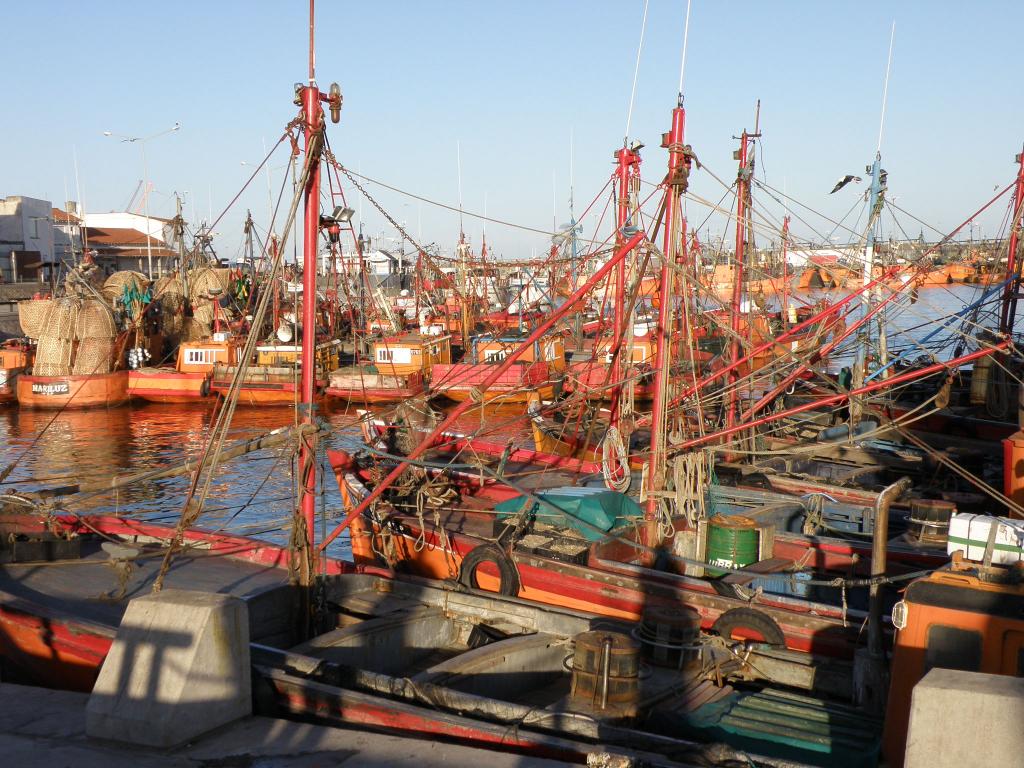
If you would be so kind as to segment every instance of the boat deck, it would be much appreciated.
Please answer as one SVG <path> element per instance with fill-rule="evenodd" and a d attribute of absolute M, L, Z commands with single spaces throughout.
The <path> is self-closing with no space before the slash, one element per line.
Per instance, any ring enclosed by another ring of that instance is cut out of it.
<path fill-rule="evenodd" d="M 161 567 L 164 550 L 158 545 L 144 545 L 96 537 L 82 537 L 80 558 L 47 562 L 6 563 L 0 566 L 0 606 L 14 608 L 31 605 L 35 614 L 40 611 L 112 628 L 118 626 L 129 601 L 150 591 Z M 175 557 L 164 581 L 164 589 L 184 589 L 231 594 L 244 599 L 249 604 L 251 636 L 263 642 L 287 641 L 291 598 L 287 570 L 197 549 L 185 549 Z"/>

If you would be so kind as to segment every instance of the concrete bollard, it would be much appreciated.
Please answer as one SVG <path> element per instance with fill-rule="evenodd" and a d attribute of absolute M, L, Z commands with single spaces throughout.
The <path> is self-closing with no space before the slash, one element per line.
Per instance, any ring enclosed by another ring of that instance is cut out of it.
<path fill-rule="evenodd" d="M 1019 765 L 1024 751 L 1024 732 L 1020 725 L 1024 720 L 1024 679 L 1008 676 L 934 668 L 913 689 L 904 768 L 959 768 L 982 765 L 1002 766 Z"/>
<path fill-rule="evenodd" d="M 251 680 L 247 605 L 241 599 L 228 595 L 179 590 L 166 590 L 158 594 L 136 598 L 130 602 L 86 707 L 86 731 L 88 736 L 164 748 L 176 746 L 227 723 L 251 714 Z"/>

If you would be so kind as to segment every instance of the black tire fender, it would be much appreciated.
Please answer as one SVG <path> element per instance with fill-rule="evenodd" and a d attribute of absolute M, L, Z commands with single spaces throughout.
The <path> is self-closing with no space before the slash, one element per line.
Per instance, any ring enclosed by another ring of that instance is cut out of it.
<path fill-rule="evenodd" d="M 785 647 L 785 636 L 781 628 L 775 620 L 761 611 L 750 608 L 735 608 L 727 611 L 719 616 L 712 626 L 712 630 L 727 640 L 732 638 L 734 633 L 738 633 L 742 636 L 749 635 L 759 635 L 766 644 L 779 647 Z"/>
<path fill-rule="evenodd" d="M 209 377 L 204 378 L 200 388 L 200 396 L 205 398 L 205 397 L 209 396 L 211 389 L 211 381 Z"/>
<path fill-rule="evenodd" d="M 468 589 L 480 589 L 476 574 L 477 568 L 484 563 L 494 563 L 499 573 L 499 594 L 514 597 L 518 596 L 521 588 L 521 582 L 517 567 L 508 554 L 496 544 L 484 544 L 473 549 L 464 557 L 460 566 L 457 582 Z"/>

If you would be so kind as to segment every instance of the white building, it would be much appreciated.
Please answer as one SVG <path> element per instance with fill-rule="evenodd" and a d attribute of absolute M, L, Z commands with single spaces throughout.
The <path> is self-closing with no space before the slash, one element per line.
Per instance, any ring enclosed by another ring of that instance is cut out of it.
<path fill-rule="evenodd" d="M 111 212 L 107 213 L 85 213 L 83 222 L 86 227 L 93 227 L 101 229 L 124 230 L 134 230 L 146 234 L 148 228 L 150 238 L 162 244 L 170 242 L 173 238 L 173 226 L 171 220 L 157 217 L 127 212 Z"/>

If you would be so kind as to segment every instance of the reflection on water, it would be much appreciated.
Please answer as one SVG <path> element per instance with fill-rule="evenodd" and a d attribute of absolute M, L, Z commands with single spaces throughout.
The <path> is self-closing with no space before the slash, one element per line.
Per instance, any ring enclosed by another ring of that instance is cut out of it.
<path fill-rule="evenodd" d="M 0 468 L 18 462 L 2 488 L 32 490 L 47 486 L 99 480 L 119 474 L 170 467 L 198 457 L 210 428 L 212 407 L 146 403 L 107 410 L 51 412 L 0 406 Z M 260 451 L 224 464 L 214 481 L 200 526 L 256 535 L 279 543 L 287 541 L 295 492 L 290 448 Z M 133 485 L 119 491 L 67 497 L 68 510 L 85 513 L 128 513 L 168 522 L 177 519 L 188 487 L 189 477 L 183 476 Z M 923 289 L 914 305 L 902 305 L 888 316 L 891 331 L 911 329 L 909 337 L 920 338 L 933 328 L 936 319 L 960 310 L 981 296 L 981 287 L 960 285 Z M 523 420 L 524 406 L 486 407 L 460 419 L 453 428 L 464 434 L 485 427 L 492 441 L 522 440 L 529 435 Z M 293 408 L 238 408 L 229 437 L 231 441 L 252 437 L 295 422 Z M 360 440 L 355 408 L 335 405 L 322 411 L 322 417 L 333 426 L 333 434 L 321 445 L 352 448 Z M 330 518 L 341 515 L 341 499 L 332 475 L 324 476 L 322 505 Z M 342 556 L 347 550 L 347 542 L 340 540 L 339 548 L 331 552 Z M 836 301 L 842 294 L 834 292 L 828 297 Z"/>
<path fill-rule="evenodd" d="M 3 487 L 8 490 L 28 490 L 101 480 L 116 475 L 174 466 L 199 457 L 211 425 L 212 407 L 148 403 L 100 410 L 52 412 L 10 407 L 0 408 L 0 467 L 18 462 Z M 287 541 L 295 491 L 290 447 L 264 450 L 224 463 L 212 484 L 200 526 L 255 535 L 280 543 Z M 64 505 L 72 512 L 133 514 L 153 520 L 174 521 L 178 516 L 190 482 L 187 475 L 135 484 L 116 491 L 69 496 Z M 292 408 L 238 408 L 227 441 L 250 438 L 295 422 Z M 324 444 L 327 448 L 349 445 L 358 431 L 355 413 L 337 409 L 323 414 L 335 430 Z M 332 517 L 341 513 L 341 500 L 332 475 L 323 479 L 323 506 Z M 331 554 L 345 554 L 346 544 Z"/>

